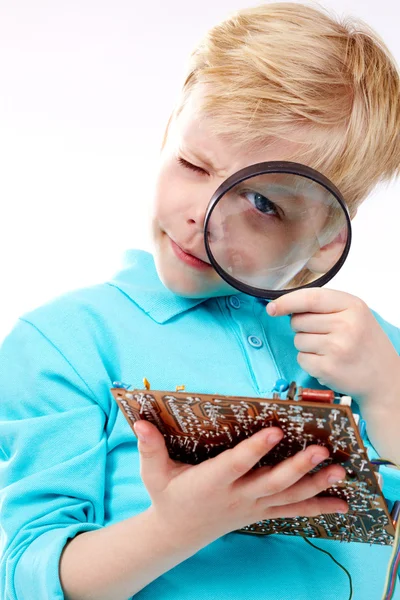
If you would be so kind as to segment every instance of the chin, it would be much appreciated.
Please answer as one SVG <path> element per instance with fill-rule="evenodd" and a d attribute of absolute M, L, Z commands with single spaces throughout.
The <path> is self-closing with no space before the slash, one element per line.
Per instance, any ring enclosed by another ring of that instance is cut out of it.
<path fill-rule="evenodd" d="M 215 297 L 235 293 L 235 290 L 225 283 L 213 269 L 206 272 L 199 271 L 183 263 L 175 257 L 168 242 L 168 238 L 165 233 L 160 235 L 160 231 L 154 227 L 153 232 L 153 253 L 156 269 L 159 277 L 164 286 L 176 295 L 193 299 Z"/>
<path fill-rule="evenodd" d="M 197 278 L 192 277 L 188 274 L 183 273 L 181 269 L 172 269 L 163 265 L 156 261 L 156 266 L 158 275 L 164 286 L 177 295 L 188 298 L 204 298 L 213 295 L 211 292 L 210 287 L 204 280 L 202 281 Z"/>
<path fill-rule="evenodd" d="M 198 273 L 186 266 L 178 264 L 174 261 L 170 261 L 160 252 L 155 252 L 154 254 L 156 269 L 159 277 L 164 286 L 177 295 L 188 298 L 205 298 L 223 295 L 224 282 L 218 277 L 219 281 L 215 278 L 210 279 L 202 274 Z"/>

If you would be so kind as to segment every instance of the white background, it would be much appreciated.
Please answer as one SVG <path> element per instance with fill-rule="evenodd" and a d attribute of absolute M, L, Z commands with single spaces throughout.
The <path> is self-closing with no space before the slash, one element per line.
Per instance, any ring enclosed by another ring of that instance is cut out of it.
<path fill-rule="evenodd" d="M 236 9 L 259 4 L 242 0 L 155 0 L 148 2 L 132 0 L 0 0 L 0 341 L 19 315 L 66 291 L 105 280 L 118 269 L 123 250 L 136 247 L 150 249 L 146 223 L 162 136 L 182 80 L 187 55 L 207 29 Z M 399 287 L 400 181 L 373 193 L 355 218 L 353 245 L 345 266 L 328 286 L 360 296 L 386 319 L 400 327 L 400 313 L 396 296 Z M 400 63 L 400 41 L 398 33 L 400 6 L 396 0 L 327 0 L 322 4 L 340 14 L 354 15 L 365 19 L 381 36 Z"/>

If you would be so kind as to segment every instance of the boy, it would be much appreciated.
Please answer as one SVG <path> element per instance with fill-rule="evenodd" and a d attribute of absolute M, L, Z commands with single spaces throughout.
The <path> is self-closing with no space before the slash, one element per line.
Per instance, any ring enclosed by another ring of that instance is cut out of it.
<path fill-rule="evenodd" d="M 149 378 L 154 389 L 173 389 L 183 381 L 188 390 L 244 396 L 267 396 L 279 376 L 312 388 L 319 382 L 355 396 L 378 454 L 399 463 L 398 410 L 395 399 L 399 384 L 400 332 L 352 296 L 331 290 L 300 290 L 266 306 L 253 297 L 231 293 L 209 265 L 202 241 L 204 212 L 211 195 L 224 179 L 247 164 L 271 160 L 296 160 L 320 170 L 341 189 L 353 218 L 358 206 L 378 181 L 396 175 L 399 163 L 399 76 L 389 55 L 372 34 L 353 33 L 320 11 L 297 4 L 272 4 L 241 11 L 211 31 L 193 55 L 189 73 L 165 137 L 155 195 L 153 222 L 154 256 L 141 252 L 127 252 L 125 268 L 108 283 L 68 293 L 21 318 L 0 349 L 0 434 L 3 465 L 0 482 L 2 555 L 1 580 L 5 600 L 86 600 L 125 600 L 129 598 L 220 599 L 347 598 L 348 580 L 325 555 L 310 548 L 300 537 L 239 535 L 234 530 L 263 518 L 306 516 L 347 511 L 347 502 L 315 495 L 346 475 L 342 466 L 333 465 L 311 476 L 308 472 L 329 455 L 327 450 L 313 445 L 275 467 L 249 471 L 283 436 L 278 427 L 263 431 L 195 468 L 169 460 L 162 435 L 146 421 L 136 425 L 139 444 L 110 394 L 113 381 L 122 380 L 140 388 L 143 376 Z M 343 544 L 321 539 L 316 542 L 351 571 L 355 600 L 379 597 L 392 548 L 365 544 Z M 400 495 L 400 484 L 394 471 L 387 469 L 385 494 L 391 502 Z"/>

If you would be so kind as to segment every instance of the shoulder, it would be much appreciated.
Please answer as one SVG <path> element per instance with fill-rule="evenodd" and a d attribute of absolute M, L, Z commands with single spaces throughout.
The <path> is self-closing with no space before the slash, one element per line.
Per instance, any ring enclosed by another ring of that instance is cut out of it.
<path fill-rule="evenodd" d="M 29 324 L 58 346 L 65 349 L 76 346 L 89 350 L 94 342 L 98 348 L 104 344 L 110 344 L 113 330 L 120 321 L 129 316 L 130 321 L 135 319 L 135 313 L 140 313 L 139 304 L 135 302 L 135 295 L 139 297 L 143 287 L 140 280 L 140 269 L 128 264 L 102 282 L 66 292 L 21 315 L 19 321 Z M 149 259 L 147 253 L 139 251 L 135 255 L 136 261 L 141 264 Z M 127 282 L 131 285 L 129 297 L 125 292 L 123 284 Z"/>
<path fill-rule="evenodd" d="M 80 404 L 85 396 L 100 404 L 104 412 L 109 412 L 108 388 L 112 369 L 118 355 L 118 348 L 112 342 L 112 323 L 108 321 L 103 305 L 114 302 L 118 310 L 118 293 L 112 288 L 105 285 L 98 285 L 64 294 L 20 316 L 8 334 L 0 343 L 0 395 L 11 397 L 18 389 L 20 398 L 24 397 L 24 406 L 36 402 L 44 403 L 54 386 L 53 403 L 55 394 L 59 397 L 57 401 L 64 402 L 63 398 L 68 397 L 69 406 L 72 407 L 72 390 L 75 390 L 76 401 Z"/>
<path fill-rule="evenodd" d="M 63 388 L 73 388 L 82 395 L 86 395 L 102 405 L 104 412 L 108 412 L 110 407 L 109 388 L 113 380 L 119 379 L 118 366 L 123 348 L 125 325 L 129 321 L 131 332 L 140 331 L 145 317 L 142 310 L 115 286 L 106 281 L 101 283 L 69 291 L 51 299 L 39 306 L 20 315 L 5 338 L 0 341 L 0 395 L 11 394 L 11 388 L 26 389 L 24 393 L 28 398 L 28 386 L 37 401 L 40 396 L 46 395 L 46 389 L 50 389 L 49 381 L 63 383 Z"/>
<path fill-rule="evenodd" d="M 94 343 L 98 347 L 110 342 L 110 337 L 113 324 L 113 317 L 116 313 L 123 314 L 125 307 L 122 295 L 113 287 L 105 283 L 67 292 L 20 316 L 18 321 L 34 328 L 61 350 L 67 353 L 77 347 L 82 351 L 91 351 Z"/>

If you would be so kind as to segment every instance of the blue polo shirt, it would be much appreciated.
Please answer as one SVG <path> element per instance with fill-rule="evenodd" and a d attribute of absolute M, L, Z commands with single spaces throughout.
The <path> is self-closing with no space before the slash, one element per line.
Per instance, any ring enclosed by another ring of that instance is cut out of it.
<path fill-rule="evenodd" d="M 136 438 L 109 390 L 117 380 L 142 389 L 144 376 L 149 380 L 153 389 L 174 390 L 177 385 L 186 385 L 186 390 L 242 396 L 269 396 L 277 378 L 295 380 L 304 387 L 321 387 L 297 363 L 289 317 L 270 318 L 263 302 L 246 295 L 195 300 L 178 297 L 164 287 L 157 276 L 152 256 L 144 251 L 127 251 L 123 268 L 110 281 L 67 293 L 20 317 L 0 347 L 0 593 L 2 600 L 60 600 L 64 598 L 59 578 L 59 558 L 65 543 L 79 532 L 99 529 L 144 511 L 151 502 L 141 478 Z M 253 536 L 233 532 L 223 536 L 160 577 L 134 596 L 141 600 L 271 600 L 348 599 L 350 582 L 344 572 L 325 554 L 314 549 L 301 538 L 281 535 Z M 380 599 L 392 547 L 316 539 L 312 542 L 332 554 L 352 574 L 355 600 Z M 384 492 L 390 502 L 400 497 L 400 478 L 395 470 L 383 466 Z M 374 314 L 396 348 L 400 352 L 400 330 Z M 371 458 L 377 455 L 365 438 Z M 393 598 L 400 600 L 399 585 Z"/>

